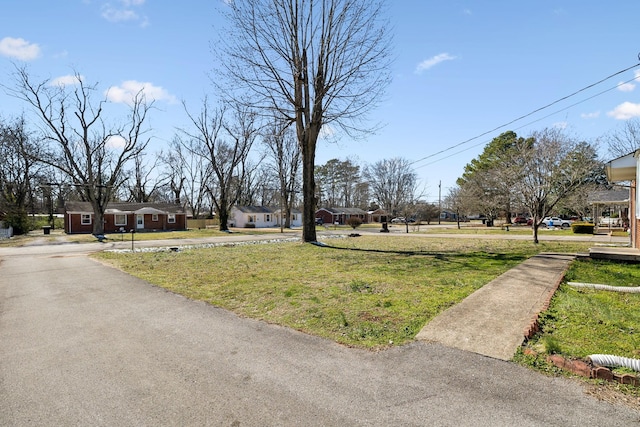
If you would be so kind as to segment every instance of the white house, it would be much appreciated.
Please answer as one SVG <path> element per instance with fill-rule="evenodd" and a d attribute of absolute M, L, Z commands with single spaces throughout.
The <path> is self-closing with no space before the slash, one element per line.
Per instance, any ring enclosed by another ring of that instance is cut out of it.
<path fill-rule="evenodd" d="M 281 224 L 281 210 L 265 206 L 234 206 L 230 213 L 229 226 L 241 228 L 248 228 L 246 227 L 258 228 L 279 227 Z M 302 213 L 296 209 L 292 209 L 291 214 L 291 227 L 297 227 L 302 226 Z"/>
<path fill-rule="evenodd" d="M 634 248 L 640 248 L 640 184 L 640 149 L 625 156 L 614 159 L 606 164 L 606 172 L 609 181 L 613 183 L 626 182 L 630 182 L 629 192 L 630 206 L 629 212 L 631 241 Z"/>

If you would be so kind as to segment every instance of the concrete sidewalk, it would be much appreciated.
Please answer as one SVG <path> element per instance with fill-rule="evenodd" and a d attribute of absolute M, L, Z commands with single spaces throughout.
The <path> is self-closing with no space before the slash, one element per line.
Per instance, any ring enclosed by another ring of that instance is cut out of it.
<path fill-rule="evenodd" d="M 506 272 L 469 296 L 460 303 L 443 312 L 426 325 L 417 336 L 418 340 L 433 342 L 503 360 L 510 360 L 524 340 L 525 331 L 529 328 L 536 314 L 543 310 L 558 286 L 570 262 L 574 257 L 570 255 L 548 254 L 539 254 Z"/>

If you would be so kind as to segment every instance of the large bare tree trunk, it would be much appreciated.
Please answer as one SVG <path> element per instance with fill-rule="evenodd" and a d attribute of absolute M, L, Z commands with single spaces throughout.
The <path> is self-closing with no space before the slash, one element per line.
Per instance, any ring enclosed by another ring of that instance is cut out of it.
<path fill-rule="evenodd" d="M 389 62 L 391 50 L 388 28 L 382 14 L 383 0 L 233 0 L 223 12 L 229 20 L 230 27 L 215 45 L 216 56 L 221 58 L 218 87 L 231 99 L 265 111 L 290 124 L 295 123 L 298 140 L 303 154 L 303 241 L 316 242 L 315 217 L 316 200 L 314 175 L 316 145 L 321 128 L 331 123 L 333 130 L 341 129 L 348 134 L 367 132 L 361 126 L 361 119 L 378 103 L 389 81 Z"/>
<path fill-rule="evenodd" d="M 305 196 L 303 200 L 303 241 L 308 242 L 315 242 L 317 239 L 316 234 L 315 213 L 316 209 L 315 186 L 315 144 L 305 144 L 302 151 L 303 155 L 303 193 Z M 309 196 L 314 194 L 314 198 Z"/>

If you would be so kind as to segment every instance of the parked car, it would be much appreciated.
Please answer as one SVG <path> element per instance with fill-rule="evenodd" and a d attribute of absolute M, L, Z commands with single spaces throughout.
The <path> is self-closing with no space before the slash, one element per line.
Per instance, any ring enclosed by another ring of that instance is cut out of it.
<path fill-rule="evenodd" d="M 518 216 L 514 218 L 513 223 L 516 224 L 527 224 L 528 220 L 529 219 L 523 216 Z"/>
<path fill-rule="evenodd" d="M 391 223 L 405 223 L 405 218 L 403 217 L 396 217 L 391 220 Z"/>
<path fill-rule="evenodd" d="M 571 225 L 572 221 L 559 218 L 560 217 L 545 217 L 542 222 L 541 225 L 543 227 L 554 227 L 569 228 Z"/>
<path fill-rule="evenodd" d="M 315 220 L 315 224 L 318 225 L 323 225 L 324 223 L 322 218 L 318 217 L 316 217 Z"/>

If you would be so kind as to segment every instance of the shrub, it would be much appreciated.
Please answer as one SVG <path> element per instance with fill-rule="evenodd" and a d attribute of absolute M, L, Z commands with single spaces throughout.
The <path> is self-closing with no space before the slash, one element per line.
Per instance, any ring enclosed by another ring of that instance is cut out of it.
<path fill-rule="evenodd" d="M 257 227 L 255 225 L 255 223 L 247 223 L 246 225 L 245 223 L 245 228 L 253 228 Z"/>
<path fill-rule="evenodd" d="M 30 221 L 28 216 L 26 212 L 13 211 L 6 214 L 5 219 L 5 225 L 13 227 L 13 231 L 15 235 L 19 235 L 26 234 L 30 229 Z"/>
<path fill-rule="evenodd" d="M 356 217 L 351 217 L 347 220 L 347 224 L 350 226 L 354 229 L 355 229 L 361 225 L 362 224 L 362 220 L 360 218 Z"/>
<path fill-rule="evenodd" d="M 593 234 L 595 225 L 593 223 L 581 222 L 576 222 L 571 225 L 571 226 L 573 233 L 578 234 Z"/>

